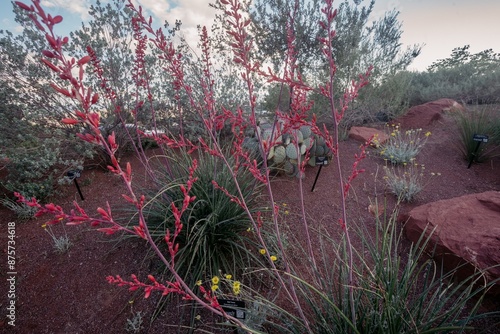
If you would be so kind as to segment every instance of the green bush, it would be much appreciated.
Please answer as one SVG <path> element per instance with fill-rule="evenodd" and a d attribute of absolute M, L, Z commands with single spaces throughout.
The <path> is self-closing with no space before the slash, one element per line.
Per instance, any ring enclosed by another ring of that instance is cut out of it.
<path fill-rule="evenodd" d="M 498 103 L 500 96 L 500 88 L 498 84 L 500 80 L 500 72 L 497 70 L 500 63 L 500 55 L 495 53 L 491 49 L 472 54 L 468 51 L 469 45 L 463 47 L 454 49 L 448 58 L 439 60 L 432 64 L 426 72 L 416 72 L 412 73 L 412 85 L 409 87 L 407 99 L 411 105 L 416 105 L 442 98 L 450 98 L 466 104 L 487 104 Z"/>

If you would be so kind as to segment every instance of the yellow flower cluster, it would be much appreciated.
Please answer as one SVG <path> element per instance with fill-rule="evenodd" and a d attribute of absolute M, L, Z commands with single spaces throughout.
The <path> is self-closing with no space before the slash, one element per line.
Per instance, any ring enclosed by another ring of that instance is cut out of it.
<path fill-rule="evenodd" d="M 276 257 L 278 256 L 272 255 L 271 254 L 270 258 L 273 262 L 277 261 L 278 258 Z M 262 248 L 262 249 L 259 250 L 259 252 L 261 255 L 265 255 L 266 254 L 266 250 Z"/>
<path fill-rule="evenodd" d="M 241 290 L 241 283 L 238 281 L 232 281 L 233 276 L 230 274 L 225 274 L 222 279 L 218 276 L 213 276 L 210 280 L 211 285 L 210 287 L 212 292 L 221 291 L 221 285 L 229 285 L 231 288 L 234 295 L 236 295 L 240 294 Z M 200 280 L 196 281 L 196 285 L 200 286 L 204 283 Z"/>

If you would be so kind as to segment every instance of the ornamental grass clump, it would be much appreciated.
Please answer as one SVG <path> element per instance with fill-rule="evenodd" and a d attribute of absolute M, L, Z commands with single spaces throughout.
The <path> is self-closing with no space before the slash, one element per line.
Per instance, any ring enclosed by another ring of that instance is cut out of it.
<path fill-rule="evenodd" d="M 177 270 L 185 276 L 193 283 L 204 278 L 207 272 L 238 272 L 243 268 L 257 265 L 257 256 L 246 250 L 254 242 L 249 239 L 250 234 L 246 232 L 251 224 L 245 210 L 217 187 L 223 188 L 230 194 L 237 194 L 237 186 L 242 192 L 244 201 L 251 212 L 256 212 L 259 204 L 259 193 L 262 187 L 257 184 L 250 173 L 243 168 L 239 170 L 236 180 L 234 180 L 226 165 L 217 157 L 202 151 L 196 154 L 198 167 L 194 173 L 195 181 L 188 196 L 195 199 L 179 219 L 184 226 L 177 237 L 179 248 L 178 258 L 176 262 Z M 180 185 L 187 183 L 188 168 L 193 165 L 193 154 L 189 154 L 184 150 L 175 156 L 171 157 L 171 167 L 168 171 L 161 168 L 157 173 L 163 186 L 156 190 L 144 207 L 146 216 L 147 225 L 153 238 L 160 244 L 167 231 L 175 227 L 175 219 L 172 203 L 182 205 L 185 196 Z"/>
<path fill-rule="evenodd" d="M 422 129 L 412 129 L 404 131 L 398 125 L 392 124 L 391 125 L 387 124 L 387 128 L 389 137 L 387 141 L 380 143 L 375 138 L 374 143 L 377 147 L 377 151 L 382 158 L 392 164 L 396 165 L 408 163 L 417 156 L 422 149 L 431 133 L 429 131 L 422 135 Z"/>
<path fill-rule="evenodd" d="M 452 113 L 457 127 L 459 139 L 457 146 L 464 159 L 470 161 L 471 159 L 476 162 L 482 162 L 494 157 L 500 155 L 500 116 L 497 110 L 488 110 L 484 107 L 478 110 L 460 111 Z M 474 141 L 474 135 L 488 136 L 488 142 L 482 142 L 478 146 L 478 141 Z"/>
<path fill-rule="evenodd" d="M 357 279 L 356 288 L 353 295 L 349 295 L 347 274 L 345 239 L 340 243 L 323 231 L 319 232 L 319 246 L 323 258 L 319 261 L 322 278 L 317 286 L 302 280 L 301 297 L 310 309 L 311 332 L 316 334 L 341 333 L 451 333 L 457 333 L 473 327 L 466 327 L 471 321 L 482 318 L 476 314 L 483 300 L 482 289 L 493 285 L 487 284 L 482 273 L 478 272 L 460 281 L 456 281 L 455 276 L 460 267 L 447 272 L 426 253 L 434 231 L 430 231 L 426 238 L 423 233 L 418 241 L 407 250 L 405 245 L 403 231 L 397 221 L 398 209 L 375 218 L 375 232 L 368 230 L 365 225 L 358 225 L 355 230 L 363 245 L 355 255 L 356 259 L 354 269 Z M 305 325 L 290 320 L 290 326 L 284 331 L 281 327 L 279 333 L 306 333 Z M 356 321 L 352 322 L 349 317 L 351 304 L 353 303 Z M 469 306 L 468 313 L 463 311 Z"/>

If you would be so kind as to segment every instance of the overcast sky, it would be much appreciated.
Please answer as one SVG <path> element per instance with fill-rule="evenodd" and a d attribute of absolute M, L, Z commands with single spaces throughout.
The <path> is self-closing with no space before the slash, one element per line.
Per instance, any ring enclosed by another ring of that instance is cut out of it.
<path fill-rule="evenodd" d="M 394 8 L 399 10 L 404 32 L 401 41 L 403 45 L 420 44 L 425 44 L 421 54 L 411 66 L 412 69 L 423 70 L 436 60 L 448 57 L 453 48 L 460 47 L 469 44 L 473 53 L 492 48 L 495 52 L 500 53 L 500 0 L 376 0 L 374 17 L 381 16 L 385 12 Z M 208 6 L 209 0 L 137 0 L 156 20 L 158 26 L 166 19 L 173 24 L 176 19 L 182 20 L 184 33 L 188 39 L 196 36 L 196 25 L 201 24 L 210 25 L 215 12 Z M 81 22 L 88 19 L 88 7 L 96 0 L 80 0 L 76 1 L 58 0 L 42 0 L 42 4 L 46 10 L 54 15 L 62 15 L 65 19 L 61 28 L 71 30 L 78 28 Z M 0 0 L 0 29 L 7 29 L 13 31 L 20 29 L 15 23 L 13 19 L 11 2 L 7 0 Z M 369 0 L 363 2 L 368 5 Z M 24 0 L 25 4 L 31 1 Z"/>

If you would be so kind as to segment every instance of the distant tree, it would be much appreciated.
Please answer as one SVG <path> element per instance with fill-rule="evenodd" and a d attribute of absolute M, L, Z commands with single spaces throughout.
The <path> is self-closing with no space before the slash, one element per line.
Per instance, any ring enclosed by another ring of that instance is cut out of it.
<path fill-rule="evenodd" d="M 277 71 L 281 66 L 288 49 L 288 29 L 291 29 L 295 37 L 295 51 L 298 65 L 303 71 L 307 70 L 323 56 L 319 52 L 319 43 L 318 38 L 322 32 L 318 22 L 322 19 L 320 8 L 322 4 L 319 0 L 255 0 L 249 10 L 249 15 L 253 22 L 252 31 L 255 36 L 255 41 L 257 48 L 257 53 L 262 60 L 270 61 Z"/>
<path fill-rule="evenodd" d="M 427 72 L 415 73 L 412 86 L 409 91 L 409 96 L 412 104 L 417 104 L 444 97 L 451 98 L 464 103 L 474 104 L 497 103 L 500 97 L 500 54 L 496 53 L 491 49 L 472 54 L 469 45 L 464 45 L 466 46 L 454 48 L 449 57 L 437 60 L 428 67 Z"/>
<path fill-rule="evenodd" d="M 339 4 L 336 20 L 336 29 L 337 35 L 332 44 L 337 70 L 337 91 L 340 95 L 349 83 L 372 64 L 374 68 L 371 81 L 372 85 L 382 83 L 384 77 L 393 75 L 399 71 L 407 68 L 420 53 L 421 45 L 412 45 L 403 50 L 400 40 L 402 32 L 402 26 L 398 18 L 399 12 L 395 10 L 389 11 L 381 18 L 369 23 L 369 19 L 376 0 L 371 0 L 367 6 L 363 5 L 363 0 L 349 1 L 345 0 Z M 321 63 L 321 52 L 318 46 L 318 38 L 322 33 L 319 23 L 321 16 L 321 4 L 317 1 L 279 0 L 256 0 L 249 10 L 254 26 L 253 30 L 258 48 L 257 52 L 261 55 L 262 59 L 269 61 L 276 67 L 283 63 L 287 47 L 287 25 L 291 16 L 282 14 L 295 11 L 298 15 L 294 20 L 295 44 L 298 63 L 306 78 L 314 83 L 315 80 L 321 81 L 322 71 L 325 65 Z M 314 111 L 321 114 L 324 102 L 319 95 L 316 100 Z M 270 93 L 269 100 L 275 95 Z M 266 101 L 267 106 L 272 103 Z"/>

